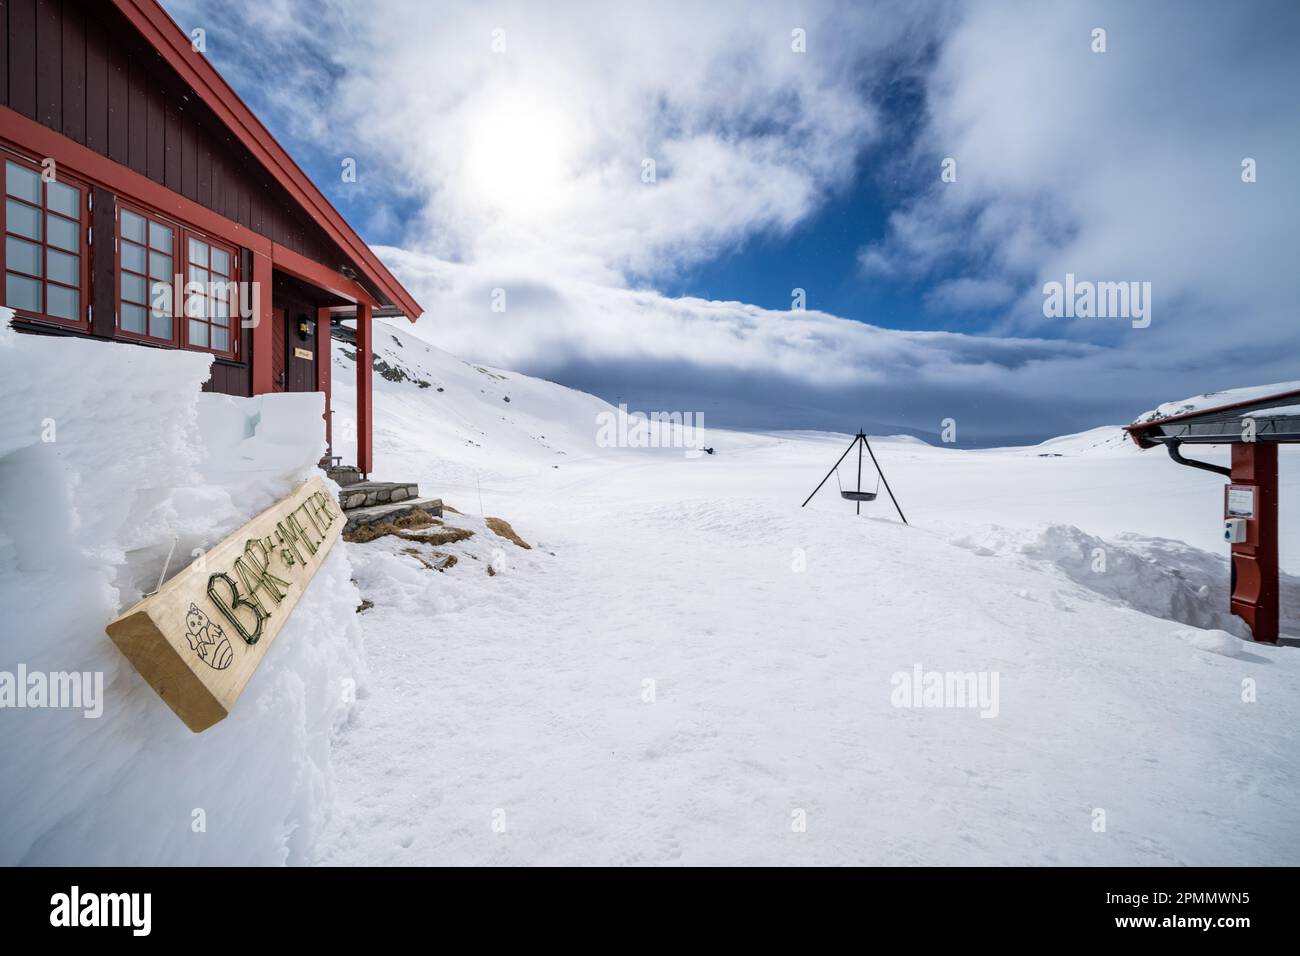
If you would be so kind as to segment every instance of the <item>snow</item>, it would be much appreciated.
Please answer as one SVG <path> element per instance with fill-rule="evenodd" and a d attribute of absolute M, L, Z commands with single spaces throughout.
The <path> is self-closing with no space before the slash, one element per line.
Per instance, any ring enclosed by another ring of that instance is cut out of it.
<path fill-rule="evenodd" d="M 349 548 L 361 594 L 376 604 L 362 615 L 372 692 L 337 746 L 338 801 L 313 858 L 327 864 L 1293 864 L 1300 861 L 1300 813 L 1292 797 L 1300 758 L 1293 736 L 1300 679 L 1295 647 L 1246 644 L 1240 622 L 1225 612 L 1227 567 L 1221 535 L 1222 482 L 1139 450 L 1114 426 L 1021 449 L 962 451 L 876 436 L 871 442 L 912 526 L 900 524 L 884 494 L 858 520 L 830 486 L 801 511 L 798 505 L 848 444 L 848 434 L 708 432 L 717 455 L 693 459 L 671 449 L 596 448 L 592 436 L 604 403 L 522 375 L 468 365 L 396 329 L 375 333 L 381 359 L 435 385 L 377 381 L 378 477 L 412 479 L 466 513 L 446 518 L 475 537 L 419 552 L 458 555 L 455 568 L 429 571 L 394 538 Z M 984 720 L 975 709 L 892 706 L 892 677 L 922 670 L 998 677 L 998 716 Z M 1283 452 L 1284 627 L 1300 635 L 1296 455 Z M 524 552 L 487 532 L 480 514 L 505 516 L 534 549 Z M 346 419 L 354 365 L 336 349 L 336 406 Z"/>
<path fill-rule="evenodd" d="M 1226 405 L 1257 400 L 1300 390 L 1300 380 L 1272 384 L 1230 389 L 1202 394 L 1184 400 L 1167 402 L 1139 416 L 1134 420 L 1134 424 L 1142 423 L 1161 418 L 1220 407 Z"/>
<path fill-rule="evenodd" d="M 87 719 L 79 709 L 0 710 L 0 864 L 268 864 L 307 861 L 331 804 L 330 741 L 352 711 L 340 689 L 345 678 L 364 687 L 364 667 L 347 551 L 337 547 L 325 562 L 231 716 L 202 735 L 193 735 L 132 669 L 103 631 L 112 618 L 189 561 L 193 548 L 212 546 L 313 472 L 323 448 L 322 396 L 304 395 L 237 399 L 199 393 L 211 359 L 201 355 L 82 340 L 17 335 L 0 314 L 0 397 L 7 412 L 0 425 L 0 600 L 7 613 L 0 670 L 102 672 L 105 701 L 102 717 Z"/>
<path fill-rule="evenodd" d="M 1243 417 L 1269 417 L 1300 416 L 1300 404 L 1292 404 L 1266 408 L 1248 412 L 1243 415 Z"/>
<path fill-rule="evenodd" d="M 155 581 L 173 538 L 179 555 L 221 536 L 312 469 L 319 448 L 319 398 L 237 400 L 196 394 L 206 358 L 70 340 L 0 338 L 0 383 L 17 414 L 0 424 L 0 595 L 13 612 L 1 667 L 104 669 L 109 705 L 98 721 L 65 711 L 1 712 L 0 862 L 424 864 L 1300 864 L 1299 750 L 1292 732 L 1300 715 L 1299 457 L 1282 448 L 1283 627 L 1293 638 L 1278 648 L 1249 642 L 1227 606 L 1221 480 L 1136 448 L 1115 425 L 1022 448 L 956 450 L 897 435 L 870 439 L 911 526 L 901 524 L 884 492 L 858 516 L 830 487 L 798 507 L 851 440 L 848 434 L 706 431 L 714 456 L 677 448 L 603 447 L 595 440 L 609 404 L 550 382 L 459 360 L 391 324 L 376 322 L 376 479 L 413 480 L 457 509 L 444 522 L 472 536 L 439 546 L 391 537 L 336 548 L 230 718 L 199 737 L 186 732 L 103 637 L 103 623 Z M 335 453 L 349 458 L 355 435 L 352 349 L 334 343 Z M 918 686 L 996 688 L 996 707 L 973 707 L 928 691 L 901 707 L 895 688 L 914 677 Z M 504 517 L 531 547 L 524 550 L 490 530 L 486 516 Z M 189 832 L 192 808 L 208 809 L 208 833 Z M 39 442 L 42 418 L 58 422 L 58 441 Z M 360 689 L 354 705 L 338 689 L 351 678 Z"/>

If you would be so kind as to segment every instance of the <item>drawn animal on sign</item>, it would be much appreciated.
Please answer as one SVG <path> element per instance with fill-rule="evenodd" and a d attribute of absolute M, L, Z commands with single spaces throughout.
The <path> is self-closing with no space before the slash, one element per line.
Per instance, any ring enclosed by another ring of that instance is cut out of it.
<path fill-rule="evenodd" d="M 233 650 L 221 626 L 212 622 L 195 604 L 191 603 L 185 619 L 187 632 L 185 636 L 192 651 L 196 653 L 202 661 L 215 670 L 224 670 L 233 662 Z"/>

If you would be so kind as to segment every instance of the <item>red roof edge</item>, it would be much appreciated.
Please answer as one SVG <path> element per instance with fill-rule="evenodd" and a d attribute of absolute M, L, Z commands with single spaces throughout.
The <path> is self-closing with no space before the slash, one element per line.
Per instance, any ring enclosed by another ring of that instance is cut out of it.
<path fill-rule="evenodd" d="M 1130 424 L 1124 428 L 1139 447 L 1146 448 L 1153 447 L 1154 443 L 1145 438 L 1141 433 L 1153 427 L 1161 426 L 1168 423 L 1225 411 L 1268 403 L 1283 399 L 1300 398 L 1300 390 L 1293 390 L 1266 396 L 1244 400 L 1159 418 L 1144 422 Z"/>
<path fill-rule="evenodd" d="M 365 275 L 414 323 L 423 313 L 423 309 L 384 265 L 207 59 L 192 49 L 191 40 L 157 0 L 113 0 L 114 4 L 157 51 L 289 194 L 361 268 Z"/>

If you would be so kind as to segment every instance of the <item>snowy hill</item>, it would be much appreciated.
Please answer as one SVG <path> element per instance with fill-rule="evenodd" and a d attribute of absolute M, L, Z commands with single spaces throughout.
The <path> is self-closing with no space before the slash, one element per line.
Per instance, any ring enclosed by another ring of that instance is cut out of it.
<path fill-rule="evenodd" d="M 848 434 L 706 432 L 716 455 L 691 458 L 674 449 L 603 448 L 593 439 L 606 403 L 526 376 L 468 365 L 397 330 L 378 357 L 408 378 L 378 386 L 380 477 L 411 478 L 466 513 L 446 520 L 475 536 L 437 549 L 461 559 L 445 573 L 429 571 L 400 539 L 350 548 L 360 591 L 376 605 L 361 616 L 373 681 L 357 722 L 338 742 L 339 801 L 316 858 L 327 863 L 1252 863 L 1300 861 L 1300 814 L 1290 796 L 1300 758 L 1285 736 L 1264 732 L 1300 717 L 1300 663 L 1293 648 L 1245 644 L 1240 622 L 1227 613 L 1227 562 L 1218 537 L 1222 483 L 1138 449 L 1113 426 L 1024 448 L 959 451 L 900 437 L 871 441 L 911 526 L 900 524 L 883 490 L 858 520 L 832 480 L 805 510 L 798 505 L 849 443 Z M 998 679 L 1001 698 L 984 711 L 897 701 L 905 676 L 934 672 Z M 525 552 L 486 532 L 481 514 L 504 516 L 533 548 Z M 1284 578 L 1284 630 L 1300 634 L 1300 578 Z M 1242 704 L 1242 679 L 1268 679 L 1267 700 Z M 1285 534 L 1284 568 L 1300 572 L 1299 534 Z M 1287 466 L 1282 502 L 1297 501 L 1296 469 Z M 353 374 L 348 356 L 336 354 L 336 380 Z M 845 488 L 856 481 L 854 461 L 839 473 Z"/>

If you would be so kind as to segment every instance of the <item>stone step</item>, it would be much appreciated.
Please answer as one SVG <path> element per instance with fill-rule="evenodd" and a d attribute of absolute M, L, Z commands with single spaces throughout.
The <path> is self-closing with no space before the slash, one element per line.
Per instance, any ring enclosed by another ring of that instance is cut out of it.
<path fill-rule="evenodd" d="M 362 475 L 358 468 L 354 466 L 334 466 L 326 469 L 327 476 L 341 486 L 351 485 L 360 482 Z"/>
<path fill-rule="evenodd" d="M 360 527 L 388 520 L 394 520 L 418 510 L 423 510 L 435 517 L 441 517 L 443 512 L 442 500 L 438 498 L 415 498 L 396 503 L 384 504 L 352 509 L 345 512 L 346 521 L 344 534 Z"/>
<path fill-rule="evenodd" d="M 418 497 L 419 493 L 417 483 L 395 482 L 359 481 L 341 488 L 339 495 L 340 504 L 344 511 L 399 502 Z"/>

